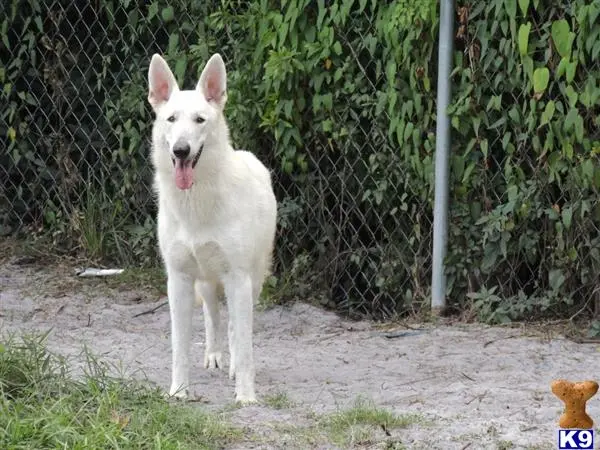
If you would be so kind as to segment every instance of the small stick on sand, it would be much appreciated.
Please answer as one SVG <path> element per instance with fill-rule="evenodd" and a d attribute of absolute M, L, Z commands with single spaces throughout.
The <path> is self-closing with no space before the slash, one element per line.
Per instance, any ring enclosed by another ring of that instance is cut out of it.
<path fill-rule="evenodd" d="M 152 314 L 162 307 L 168 305 L 168 301 L 166 301 L 157 306 L 152 309 L 145 311 L 142 312 L 134 315 L 133 318 L 136 318 L 143 315 Z"/>

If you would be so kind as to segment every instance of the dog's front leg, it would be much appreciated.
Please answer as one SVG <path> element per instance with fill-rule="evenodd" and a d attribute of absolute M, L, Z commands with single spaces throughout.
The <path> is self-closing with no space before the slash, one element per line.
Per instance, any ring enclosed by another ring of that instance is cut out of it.
<path fill-rule="evenodd" d="M 194 280 L 189 276 L 179 272 L 172 272 L 168 274 L 168 287 L 167 285 L 171 322 L 172 358 L 172 381 L 170 391 L 170 395 L 180 398 L 186 398 L 189 394 L 189 369 L 190 347 L 192 328 L 192 318 L 194 299 Z"/>
<path fill-rule="evenodd" d="M 246 404 L 255 403 L 256 399 L 254 383 L 255 375 L 255 370 L 253 356 L 253 315 L 252 284 L 251 279 L 247 274 L 234 273 L 227 276 L 224 282 L 225 293 L 230 314 L 232 331 L 229 335 L 234 339 L 230 347 L 233 352 L 233 365 L 235 374 L 236 394 L 236 401 Z"/>

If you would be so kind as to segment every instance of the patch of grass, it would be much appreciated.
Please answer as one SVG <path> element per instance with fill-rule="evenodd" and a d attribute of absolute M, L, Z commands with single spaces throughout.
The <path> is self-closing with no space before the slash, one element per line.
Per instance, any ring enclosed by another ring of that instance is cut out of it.
<path fill-rule="evenodd" d="M 290 424 L 281 424 L 274 428 L 279 435 L 286 435 L 288 440 L 295 443 L 300 448 L 319 447 L 332 444 L 340 448 L 349 448 L 374 445 L 384 445 L 380 448 L 395 450 L 402 450 L 406 448 L 398 439 L 396 430 L 418 423 L 422 424 L 427 423 L 423 417 L 415 414 L 407 414 L 399 415 L 385 409 L 377 407 L 374 403 L 359 397 L 351 408 L 337 411 L 333 413 L 322 415 L 309 414 L 307 418 L 314 424 L 307 426 L 301 426 Z"/>
<path fill-rule="evenodd" d="M 263 397 L 263 401 L 265 405 L 277 410 L 289 408 L 293 406 L 294 404 L 289 398 L 285 392 L 280 391 Z"/>
<path fill-rule="evenodd" d="M 391 433 L 394 429 L 406 427 L 413 424 L 423 422 L 422 417 L 414 414 L 398 415 L 388 410 L 378 407 L 373 403 L 359 397 L 351 409 L 339 411 L 323 417 L 319 422 L 320 428 L 324 430 L 331 442 L 342 447 L 368 444 L 373 442 L 377 433 L 382 434 Z"/>
<path fill-rule="evenodd" d="M 281 290 L 280 283 L 279 279 L 273 275 L 269 275 L 264 281 L 258 303 L 258 308 L 263 311 L 274 307 L 281 304 L 281 296 L 279 291 Z"/>
<path fill-rule="evenodd" d="M 143 383 L 115 378 L 108 375 L 109 367 L 88 355 L 85 361 L 84 375 L 77 377 L 72 376 L 65 360 L 49 352 L 44 345 L 45 336 L 17 340 L 11 337 L 0 345 L 0 448 L 25 449 L 65 448 L 74 449 L 94 448 L 147 449 L 204 449 L 221 448 L 241 437 L 241 431 L 228 425 L 220 415 L 209 414 L 195 407 L 167 402 L 160 390 Z"/>

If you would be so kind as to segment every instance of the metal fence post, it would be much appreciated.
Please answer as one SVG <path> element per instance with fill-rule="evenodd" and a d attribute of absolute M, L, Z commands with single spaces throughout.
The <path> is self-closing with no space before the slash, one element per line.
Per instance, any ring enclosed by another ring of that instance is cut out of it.
<path fill-rule="evenodd" d="M 435 166 L 435 192 L 433 238 L 432 273 L 432 296 L 431 307 L 434 314 L 442 312 L 446 306 L 446 283 L 444 261 L 446 256 L 447 244 L 449 189 L 450 122 L 447 111 L 451 95 L 450 75 L 452 68 L 453 46 L 454 0 L 440 0 L 440 14 L 438 60 L 437 104 L 436 145 Z"/>

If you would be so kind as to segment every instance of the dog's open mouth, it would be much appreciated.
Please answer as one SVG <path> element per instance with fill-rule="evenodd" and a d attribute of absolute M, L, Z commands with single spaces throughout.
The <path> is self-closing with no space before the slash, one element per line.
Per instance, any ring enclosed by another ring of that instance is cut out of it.
<path fill-rule="evenodd" d="M 202 149 L 202 147 L 197 153 L 193 160 L 176 158 L 171 158 L 175 169 L 175 183 L 179 189 L 186 190 L 190 188 L 193 184 L 193 171 L 199 159 Z"/>

